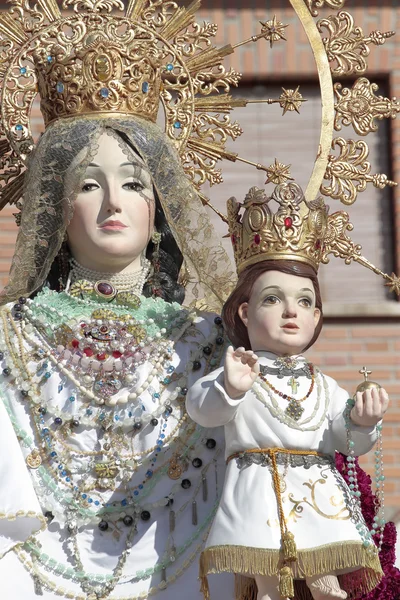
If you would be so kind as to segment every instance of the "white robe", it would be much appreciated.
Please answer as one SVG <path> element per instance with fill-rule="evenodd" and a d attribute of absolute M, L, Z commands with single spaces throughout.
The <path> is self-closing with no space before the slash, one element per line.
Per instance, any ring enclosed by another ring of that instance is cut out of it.
<path fill-rule="evenodd" d="M 373 548 L 370 554 L 363 549 L 363 541 L 355 524 L 365 525 L 361 515 L 351 498 L 347 484 L 332 465 L 277 466 L 282 477 L 282 504 L 289 531 L 294 534 L 299 559 L 292 567 L 297 579 L 334 569 L 336 572 L 353 571 L 363 566 L 369 568 L 360 572 L 365 579 L 372 576 L 366 589 L 372 589 L 380 579 L 380 567 Z M 223 385 L 223 367 L 197 381 L 187 394 L 187 410 L 192 419 L 205 427 L 225 426 L 226 457 L 248 449 L 285 448 L 294 450 L 311 450 L 334 457 L 336 450 L 347 454 L 346 430 L 343 414 L 349 396 L 332 378 L 319 374 L 316 376 L 321 387 L 319 407 L 314 416 L 304 427 L 311 431 L 294 430 L 273 416 L 265 404 L 258 399 L 253 389 L 235 401 L 228 396 Z M 213 572 L 232 571 L 246 575 L 277 575 L 281 543 L 278 510 L 270 468 L 256 464 L 241 466 L 236 459 L 228 461 L 222 498 L 202 557 L 203 576 Z M 376 428 L 350 426 L 356 455 L 366 454 L 376 442 Z M 299 424 L 312 415 L 318 400 L 318 385 L 301 405 L 305 409 Z M 277 375 L 267 375 L 268 380 L 280 392 L 291 395 L 288 378 L 278 379 Z M 310 379 L 303 376 L 298 379 L 299 387 L 295 398 L 303 398 L 310 388 Z M 272 366 L 276 356 L 267 352 L 257 352 L 261 364 Z M 289 401 L 274 394 L 279 408 L 284 411 Z M 269 404 L 267 393 L 256 382 L 255 386 Z M 328 390 L 327 407 L 325 408 L 324 379 Z M 322 568 L 318 558 L 331 567 L 326 571 Z M 351 592 L 352 584 L 344 582 L 344 588 Z"/>
<path fill-rule="evenodd" d="M 55 593 L 43 586 L 35 587 L 35 582 L 29 571 L 32 566 L 32 557 L 22 549 L 22 543 L 35 533 L 42 553 L 66 568 L 77 571 L 67 542 L 64 509 L 57 500 L 55 493 L 40 494 L 41 485 L 38 470 L 27 468 L 25 460 L 30 450 L 17 437 L 22 430 L 33 438 L 33 428 L 23 400 L 10 381 L 10 377 L 0 377 L 0 600 L 53 600 L 60 597 L 87 599 L 78 582 L 72 580 L 70 574 L 58 575 L 38 561 L 37 568 L 49 581 Z M 120 581 L 108 598 L 147 598 L 149 588 L 160 586 L 153 595 L 161 600 L 174 600 L 189 597 L 193 600 L 201 600 L 198 578 L 198 560 L 221 490 L 225 468 L 223 454 L 223 431 L 200 431 L 195 451 L 190 456 L 198 455 L 203 461 L 203 465 L 212 462 L 207 474 L 208 499 L 203 502 L 201 488 L 197 498 L 198 516 L 197 528 L 192 524 L 191 507 L 192 492 L 201 481 L 201 469 L 194 468 L 190 461 L 188 469 L 179 480 L 173 481 L 165 474 L 145 501 L 151 503 L 169 494 L 174 484 L 178 486 L 173 507 L 177 514 L 175 530 L 173 537 L 176 548 L 183 548 L 182 553 L 166 570 L 167 578 L 172 576 L 174 580 L 163 586 L 159 570 L 146 579 L 133 579 L 143 571 L 152 568 L 165 558 L 169 534 L 169 508 L 161 506 L 152 509 L 150 521 L 138 520 L 138 529 Z M 122 524 L 122 537 L 117 541 L 109 531 L 103 532 L 94 524 L 79 528 L 77 539 L 83 565 L 86 573 L 110 575 L 124 549 L 127 529 Z M 189 372 L 190 384 L 203 373 L 205 363 L 202 348 L 211 338 L 215 341 L 218 331 L 214 324 L 214 314 L 198 318 L 186 337 L 176 344 L 171 362 L 179 372 L 198 355 L 202 366 L 199 370 Z M 42 387 L 43 404 L 64 406 L 69 396 L 77 391 L 69 381 L 59 393 L 60 378 L 56 371 Z M 84 452 L 96 449 L 97 431 L 88 427 L 82 427 L 65 441 Z M 159 434 L 159 429 L 147 426 L 135 436 L 136 451 L 145 451 L 154 446 Z M 214 593 L 221 600 L 231 600 L 233 593 L 233 578 L 227 575 L 223 581 L 215 583 Z M 149 411 L 154 411 L 154 402 L 147 390 L 139 398 Z M 139 381 L 137 387 L 145 380 L 151 366 L 145 364 L 139 367 Z M 208 449 L 204 443 L 210 436 L 218 442 L 215 450 Z M 76 401 L 71 407 L 71 416 L 84 402 L 77 393 Z M 182 489 L 179 482 L 184 478 L 191 479 L 192 485 L 189 490 Z M 56 517 L 49 525 L 42 515 L 51 510 Z M 114 501 L 124 498 L 124 492 L 118 490 L 109 497 Z M 144 473 L 143 468 L 136 473 L 133 480 L 140 483 Z M 170 418 L 166 436 L 176 424 L 176 419 Z M 152 381 L 152 387 L 157 391 L 158 379 Z M 168 385 L 168 391 L 173 390 L 176 382 Z M 6 365 L 4 359 L 0 364 L 2 370 Z M 219 488 L 215 484 L 218 472 Z M 167 450 L 164 461 L 170 458 Z M 213 459 L 218 456 L 215 469 Z M 60 483 L 58 490 L 65 490 Z"/>

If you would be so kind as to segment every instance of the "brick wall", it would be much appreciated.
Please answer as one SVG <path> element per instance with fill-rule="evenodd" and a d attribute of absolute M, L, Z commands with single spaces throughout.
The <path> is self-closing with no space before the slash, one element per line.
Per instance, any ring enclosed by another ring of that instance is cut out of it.
<path fill-rule="evenodd" d="M 381 383 L 391 395 L 392 405 L 385 421 L 384 442 L 386 469 L 386 492 L 387 504 L 393 517 L 400 504 L 400 392 L 398 385 L 400 377 L 400 318 L 348 319 L 344 314 L 340 319 L 326 318 L 323 332 L 318 342 L 308 355 L 327 373 L 331 375 L 352 394 L 361 378 L 357 371 L 364 365 L 373 370 L 373 377 Z M 258 21 L 276 14 L 278 19 L 289 25 L 287 44 L 277 44 L 271 52 L 267 43 L 250 44 L 240 49 L 231 59 L 231 66 L 244 73 L 248 82 L 257 81 L 278 84 L 289 81 L 295 83 L 301 80 L 314 82 L 316 78 L 314 61 L 304 32 L 289 6 L 288 0 L 249 0 L 245 2 L 237 0 L 203 0 L 203 8 L 200 17 L 218 23 L 219 29 L 216 40 L 218 44 L 230 43 L 234 44 L 251 36 L 259 28 Z M 362 27 L 365 33 L 378 29 L 382 31 L 400 30 L 400 7 L 393 0 L 349 0 L 345 6 L 354 16 L 356 25 Z M 392 38 L 381 48 L 372 47 L 369 62 L 369 78 L 373 80 L 374 75 L 388 79 L 391 96 L 400 97 L 400 45 L 397 38 Z M 5 285 L 15 234 L 11 209 L 5 209 L 0 215 L 0 284 Z M 400 119 L 390 122 L 391 178 L 400 182 Z M 399 272 L 400 259 L 400 186 L 392 192 L 395 239 L 395 261 Z M 363 460 L 371 472 L 370 457 Z M 351 138 L 351 132 L 349 128 L 344 134 Z M 39 121 L 36 113 L 35 124 Z"/>

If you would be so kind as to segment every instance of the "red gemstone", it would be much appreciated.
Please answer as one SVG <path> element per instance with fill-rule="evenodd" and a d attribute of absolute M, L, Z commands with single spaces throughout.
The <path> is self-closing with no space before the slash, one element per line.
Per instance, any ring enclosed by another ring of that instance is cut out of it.
<path fill-rule="evenodd" d="M 115 358 L 120 358 L 122 355 L 122 353 L 118 351 L 113 351 L 112 356 Z"/>
<path fill-rule="evenodd" d="M 85 351 L 83 351 L 86 356 L 89 357 L 93 356 L 94 352 L 93 351 L 90 347 L 88 347 L 83 350 Z"/>
<path fill-rule="evenodd" d="M 97 359 L 100 361 L 104 361 L 106 359 L 106 355 L 103 351 L 103 353 L 98 353 L 97 355 Z"/>
<path fill-rule="evenodd" d="M 292 227 L 293 221 L 291 217 L 286 217 L 284 221 L 285 228 L 288 229 Z"/>
<path fill-rule="evenodd" d="M 318 251 L 321 247 L 321 240 L 317 239 L 315 245 L 315 247 Z"/>
<path fill-rule="evenodd" d="M 100 328 L 100 332 L 105 333 L 109 332 L 108 331 L 108 327 L 106 326 L 101 326 Z"/>
<path fill-rule="evenodd" d="M 71 344 L 74 348 L 78 348 L 79 346 L 79 341 L 75 339 L 73 340 L 72 340 Z"/>
<path fill-rule="evenodd" d="M 231 241 L 233 245 L 235 245 L 237 240 L 236 236 L 237 235 L 233 234 L 231 236 Z"/>
<path fill-rule="evenodd" d="M 100 282 L 99 284 L 98 282 L 97 288 L 100 293 L 107 296 L 115 294 L 114 293 L 114 289 L 112 285 L 106 282 Z"/>
<path fill-rule="evenodd" d="M 257 245 L 259 245 L 261 241 L 260 235 L 258 234 L 257 233 L 254 237 L 254 243 Z"/>

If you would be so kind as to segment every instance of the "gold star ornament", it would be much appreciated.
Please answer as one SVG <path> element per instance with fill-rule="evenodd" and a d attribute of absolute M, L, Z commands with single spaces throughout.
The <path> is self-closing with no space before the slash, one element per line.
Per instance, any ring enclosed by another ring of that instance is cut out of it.
<path fill-rule="evenodd" d="M 307 101 L 302 95 L 299 91 L 299 85 L 295 90 L 282 88 L 283 92 L 279 99 L 279 103 L 283 111 L 283 115 L 285 115 L 287 111 L 291 112 L 296 111 L 297 113 L 301 112 L 299 110 L 302 103 Z"/>
<path fill-rule="evenodd" d="M 278 161 L 275 157 L 275 163 L 266 169 L 266 172 L 268 176 L 265 184 L 272 183 L 278 185 L 284 183 L 288 180 L 293 180 L 290 174 L 290 169 L 291 165 L 285 165 Z"/>
<path fill-rule="evenodd" d="M 397 275 L 393 272 L 391 277 L 387 276 L 388 282 L 384 286 L 388 287 L 390 292 L 395 292 L 399 297 L 400 295 L 400 277 L 396 276 Z"/>
<path fill-rule="evenodd" d="M 262 27 L 261 31 L 263 36 L 266 40 L 270 42 L 270 47 L 272 48 L 274 43 L 280 40 L 287 41 L 284 35 L 285 31 L 285 28 L 289 26 L 277 21 L 275 14 L 273 19 L 265 22 L 259 21 Z"/>

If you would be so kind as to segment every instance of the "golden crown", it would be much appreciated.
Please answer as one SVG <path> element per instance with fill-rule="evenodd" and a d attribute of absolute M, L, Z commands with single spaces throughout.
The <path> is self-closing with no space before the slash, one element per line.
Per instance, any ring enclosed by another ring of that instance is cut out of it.
<path fill-rule="evenodd" d="M 294 182 L 277 185 L 272 195 L 268 198 L 264 190 L 252 187 L 249 191 L 242 206 L 233 197 L 228 202 L 229 231 L 231 236 L 238 273 L 250 265 L 265 260 L 277 260 L 281 259 L 294 260 L 310 264 L 316 272 L 321 261 L 328 220 L 328 209 L 321 198 L 308 204 L 300 187 Z M 271 200 L 278 203 L 278 211 L 274 214 L 271 209 L 270 204 Z M 303 203 L 307 207 L 308 211 L 301 211 Z M 239 212 L 241 207 L 245 209 L 241 217 Z"/>
<path fill-rule="evenodd" d="M 133 114 L 156 122 L 159 106 L 163 52 L 158 46 L 156 37 L 136 24 L 129 25 L 106 16 L 83 15 L 67 22 L 72 32 L 63 44 L 58 43 L 42 46 L 34 52 L 33 57 L 35 62 L 39 93 L 41 100 L 40 106 L 46 126 L 56 119 L 93 113 L 122 113 L 126 115 Z"/>
<path fill-rule="evenodd" d="M 344 260 L 347 265 L 354 261 L 370 269 L 384 278 L 388 287 L 399 295 L 400 291 L 400 278 L 393 273 L 391 276 L 381 271 L 361 255 L 361 246 L 353 242 L 346 232 L 351 231 L 354 227 L 349 221 L 349 214 L 344 211 L 338 211 L 329 215 L 329 208 L 321 197 L 311 202 L 307 201 L 300 186 L 294 182 L 288 182 L 276 186 L 272 195 L 268 197 L 264 190 L 254 187 L 249 190 L 242 205 L 234 198 L 230 198 L 227 203 L 229 233 L 231 238 L 238 274 L 247 267 L 256 263 L 269 260 L 291 260 L 309 264 L 317 273 L 320 263 L 328 264 L 330 253 Z M 278 205 L 278 209 L 274 214 L 269 205 L 275 201 Z"/>

